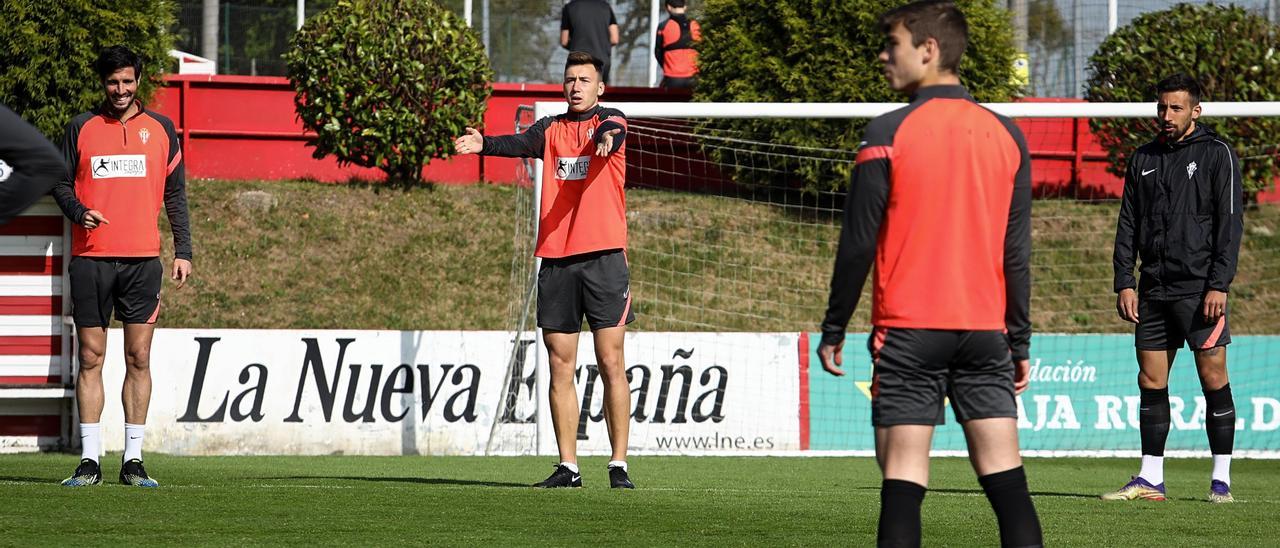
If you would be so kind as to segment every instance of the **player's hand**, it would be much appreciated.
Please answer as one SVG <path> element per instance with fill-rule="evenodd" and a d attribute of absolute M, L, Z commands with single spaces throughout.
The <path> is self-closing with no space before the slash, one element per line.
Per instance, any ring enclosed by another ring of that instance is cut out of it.
<path fill-rule="evenodd" d="M 185 282 L 192 272 L 192 264 L 189 260 L 177 258 L 173 262 L 172 274 L 171 277 L 178 282 L 177 287 L 180 290 L 185 284 Z"/>
<path fill-rule="evenodd" d="M 1226 310 L 1227 296 L 1225 292 L 1214 290 L 1209 290 L 1205 293 L 1203 310 L 1204 318 L 1206 323 L 1216 323 L 1220 317 L 1224 315 Z"/>
<path fill-rule="evenodd" d="M 467 127 L 464 135 L 457 138 L 454 143 L 455 151 L 459 154 L 475 154 L 480 153 L 483 148 L 483 137 L 475 128 Z"/>
<path fill-rule="evenodd" d="M 596 155 L 600 157 L 606 157 L 613 151 L 613 138 L 622 131 L 620 128 L 607 131 L 601 135 L 596 151 Z"/>
<path fill-rule="evenodd" d="M 1138 314 L 1138 301 L 1136 291 L 1131 288 L 1127 288 L 1120 291 L 1117 297 L 1117 310 L 1119 317 L 1123 320 L 1133 323 L 1138 323 L 1139 319 Z"/>
<path fill-rule="evenodd" d="M 1020 395 L 1029 387 L 1030 377 L 1030 362 L 1026 359 L 1015 361 L 1014 381 L 1015 395 Z"/>
<path fill-rule="evenodd" d="M 843 361 L 842 354 L 843 342 L 836 345 L 820 344 L 817 350 L 817 354 L 824 370 L 835 376 L 844 376 L 845 372 L 840 369 Z"/>
<path fill-rule="evenodd" d="M 83 216 L 81 222 L 82 226 L 87 229 L 93 229 L 103 224 L 109 224 L 109 222 L 99 210 L 88 210 Z"/>

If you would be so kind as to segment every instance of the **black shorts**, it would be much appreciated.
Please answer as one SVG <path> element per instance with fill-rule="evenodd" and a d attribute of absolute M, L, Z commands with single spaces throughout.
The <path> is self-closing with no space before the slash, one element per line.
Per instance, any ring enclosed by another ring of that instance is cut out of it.
<path fill-rule="evenodd" d="M 76 256 L 71 260 L 68 270 L 70 279 L 73 317 L 77 327 L 108 327 L 113 309 L 117 319 L 124 323 L 139 324 L 153 324 L 158 319 L 163 273 L 163 267 L 159 258 L 107 258 Z"/>
<path fill-rule="evenodd" d="M 872 423 L 875 427 L 907 424 L 938 425 L 945 423 L 944 398 L 948 398 L 959 422 L 977 419 L 1017 416 L 1013 379 L 1014 370 L 1008 340 L 1002 331 L 968 331 L 892 328 L 875 328 L 867 343 L 873 359 L 872 396 Z"/>
<path fill-rule="evenodd" d="M 1139 322 L 1135 329 L 1135 346 L 1140 350 L 1175 350 L 1183 347 L 1184 343 L 1194 350 L 1209 349 L 1231 343 L 1228 320 L 1229 310 L 1214 323 L 1206 323 L 1203 314 L 1203 296 L 1175 300 L 1165 301 L 1139 298 L 1138 314 Z"/>
<path fill-rule="evenodd" d="M 624 250 L 607 250 L 553 259 L 543 259 L 538 278 L 537 323 L 540 328 L 563 332 L 580 332 L 584 313 L 591 330 L 622 326 L 630 323 L 636 319 L 631 309 L 631 296 L 629 290 L 629 270 Z"/>
<path fill-rule="evenodd" d="M 681 78 L 664 76 L 661 82 L 661 87 L 668 89 L 691 89 L 696 86 L 697 78 L 696 77 L 687 77 Z"/>

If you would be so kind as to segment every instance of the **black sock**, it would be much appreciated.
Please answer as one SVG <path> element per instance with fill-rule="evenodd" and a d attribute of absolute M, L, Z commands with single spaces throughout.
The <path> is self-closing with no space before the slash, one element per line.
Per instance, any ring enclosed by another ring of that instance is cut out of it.
<path fill-rule="evenodd" d="M 1206 428 L 1212 455 L 1231 455 L 1233 448 L 1236 416 L 1232 393 L 1229 383 L 1217 390 L 1211 391 L 1204 391 L 1207 407 Z"/>
<path fill-rule="evenodd" d="M 909 481 L 884 479 L 882 483 L 881 502 L 877 543 L 879 547 L 901 547 L 910 548 L 919 547 L 921 543 L 921 505 L 926 492 L 926 487 Z"/>
<path fill-rule="evenodd" d="M 1163 456 L 1170 425 L 1170 405 L 1167 387 L 1162 389 L 1140 389 L 1140 410 L 1139 415 L 1142 455 Z"/>
<path fill-rule="evenodd" d="M 996 514 L 999 526 L 1002 547 L 1030 547 L 1043 545 L 1041 526 L 1030 496 L 1024 468 L 1020 467 L 984 476 L 978 478 Z"/>

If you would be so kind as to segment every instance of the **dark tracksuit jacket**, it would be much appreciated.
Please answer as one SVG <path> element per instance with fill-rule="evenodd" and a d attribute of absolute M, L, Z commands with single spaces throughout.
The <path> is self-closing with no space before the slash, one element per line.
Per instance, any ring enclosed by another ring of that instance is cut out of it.
<path fill-rule="evenodd" d="M 1199 124 L 1183 141 L 1168 143 L 1157 140 L 1138 148 L 1129 160 L 1117 227 L 1113 258 L 1115 292 L 1136 287 L 1142 298 L 1154 300 L 1175 300 L 1200 296 L 1209 289 L 1227 292 L 1236 272 L 1243 227 L 1243 191 L 1238 157 L 1228 144 L 1209 128 Z M 1134 266 L 1141 258 L 1141 280 L 1135 280 Z"/>
<path fill-rule="evenodd" d="M 50 190 L 65 174 L 66 168 L 58 149 L 37 130 L 8 108 L 0 104 L 0 224 L 5 223 L 22 212 Z"/>

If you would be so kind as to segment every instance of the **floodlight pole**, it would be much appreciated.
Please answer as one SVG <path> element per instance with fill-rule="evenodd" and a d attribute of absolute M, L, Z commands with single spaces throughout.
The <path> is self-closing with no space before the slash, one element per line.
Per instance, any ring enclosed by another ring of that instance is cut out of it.
<path fill-rule="evenodd" d="M 218 0 L 203 0 L 202 7 L 201 50 L 202 56 L 213 61 L 216 67 L 218 56 L 219 4 Z"/>
<path fill-rule="evenodd" d="M 1116 31 L 1118 24 L 1118 0 L 1108 0 L 1108 35 L 1112 34 Z"/>
<path fill-rule="evenodd" d="M 303 25 L 305 20 L 305 16 L 306 0 L 296 0 L 296 29 L 301 29 Z"/>
<path fill-rule="evenodd" d="M 465 23 L 469 28 L 473 28 L 473 18 L 472 14 L 473 8 L 473 0 L 464 0 L 463 7 Z"/>
<path fill-rule="evenodd" d="M 651 0 L 650 18 L 648 62 L 648 86 L 653 87 L 657 85 L 657 60 L 655 56 L 656 46 L 656 37 L 660 15 L 660 4 L 665 0 Z"/>

